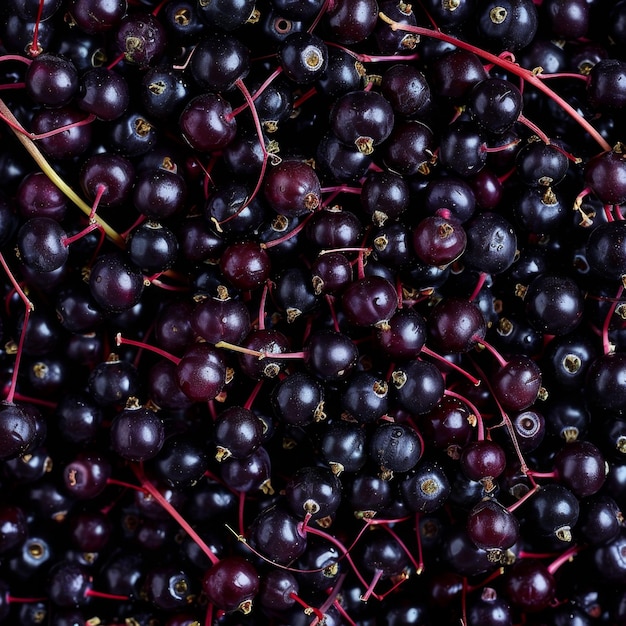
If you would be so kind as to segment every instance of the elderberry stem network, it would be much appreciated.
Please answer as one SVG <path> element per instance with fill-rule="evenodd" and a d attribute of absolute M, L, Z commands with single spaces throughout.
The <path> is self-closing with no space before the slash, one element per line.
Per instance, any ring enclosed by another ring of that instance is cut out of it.
<path fill-rule="evenodd" d="M 413 5 L 394 0 L 6 0 L 0 9 L 0 288 L 0 624 L 212 626 L 370 626 L 374 624 L 493 626 L 616 626 L 625 622 L 626 590 L 626 333 L 626 160 L 624 146 L 626 3 L 622 0 L 424 0 Z"/>

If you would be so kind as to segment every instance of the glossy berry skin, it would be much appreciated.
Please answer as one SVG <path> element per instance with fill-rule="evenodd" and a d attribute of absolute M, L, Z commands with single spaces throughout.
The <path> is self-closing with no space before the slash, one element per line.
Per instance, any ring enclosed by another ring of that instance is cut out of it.
<path fill-rule="evenodd" d="M 592 545 L 599 545 L 608 543 L 616 539 L 620 532 L 622 515 L 619 507 L 614 499 L 607 495 L 597 494 L 581 501 L 580 513 L 577 528 L 584 541 Z"/>
<path fill-rule="evenodd" d="M 79 85 L 78 73 L 72 62 L 65 58 L 55 55 L 45 53 L 36 57 L 28 67 L 25 77 L 25 84 L 28 95 L 36 102 L 46 105 L 56 107 L 68 104 L 76 93 Z"/>
<path fill-rule="evenodd" d="M 259 329 L 250 331 L 243 343 L 244 348 L 262 353 L 262 359 L 255 354 L 239 353 L 239 362 L 243 374 L 255 380 L 266 378 L 275 378 L 285 366 L 285 359 L 281 359 L 280 356 L 272 357 L 288 351 L 289 342 L 286 336 L 279 331 L 272 329 Z"/>
<path fill-rule="evenodd" d="M 474 506 L 468 515 L 467 522 L 467 531 L 469 536 L 479 548 L 490 550 L 506 550 L 515 544 L 519 538 L 519 521 L 495 499 L 487 498 Z"/>
<path fill-rule="evenodd" d="M 554 578 L 543 564 L 531 559 L 519 559 L 508 572 L 505 583 L 505 592 L 512 604 L 525 611 L 534 613 L 547 608 L 554 599 L 555 589 L 555 583 Z"/>
<path fill-rule="evenodd" d="M 446 534 L 443 549 L 444 558 L 448 562 L 453 574 L 468 575 L 475 575 L 484 573 L 494 568 L 494 564 L 489 559 L 489 555 L 487 551 L 477 547 L 468 536 L 464 526 L 460 525 L 452 525 Z"/>
<path fill-rule="evenodd" d="M 134 186 L 132 190 L 132 198 L 135 208 L 148 218 L 158 221 L 172 217 L 183 210 L 188 196 L 187 185 L 184 178 L 178 173 L 160 167 L 146 169 L 138 173 L 134 181 Z"/>
<path fill-rule="evenodd" d="M 509 50 L 514 52 L 528 45 L 533 39 L 538 27 L 538 15 L 537 10 L 532 0 L 506 0 L 502 2 L 497 1 L 481 3 L 477 22 L 479 34 L 485 38 L 495 51 Z"/>
<path fill-rule="evenodd" d="M 373 32 L 377 22 L 378 6 L 375 0 L 357 0 L 353 2 L 346 0 L 339 0 L 325 12 L 325 17 L 330 31 L 339 42 L 346 45 L 357 43 L 365 39 Z"/>
<path fill-rule="evenodd" d="M 421 457 L 423 448 L 419 435 L 414 429 L 407 425 L 396 423 L 380 424 L 369 439 L 369 453 L 372 460 L 385 472 L 407 472 L 415 466 Z"/>
<path fill-rule="evenodd" d="M 413 175 L 418 173 L 427 174 L 430 170 L 434 152 L 436 148 L 436 142 L 432 129 L 424 123 L 418 120 L 397 120 L 385 143 L 380 148 L 384 162 L 388 169 L 400 175 L 407 176 Z"/>
<path fill-rule="evenodd" d="M 81 333 L 92 332 L 104 320 L 104 314 L 95 303 L 91 297 L 88 290 L 83 288 L 75 290 L 69 289 L 60 293 L 57 299 L 56 308 L 56 312 L 61 325 L 67 330 L 74 333 Z"/>
<path fill-rule="evenodd" d="M 344 254 L 337 252 L 330 252 L 330 253 L 318 256 L 311 266 L 311 280 L 314 291 L 316 295 L 325 294 L 336 294 L 341 292 L 345 286 L 351 282 L 352 278 L 352 267 L 348 259 Z"/>
<path fill-rule="evenodd" d="M 426 264 L 441 267 L 445 267 L 459 258 L 465 250 L 467 241 L 466 233 L 458 220 L 442 215 L 435 215 L 424 218 L 413 231 L 413 248 L 420 259 Z"/>
<path fill-rule="evenodd" d="M 441 139 L 439 157 L 441 164 L 453 173 L 463 177 L 467 177 L 477 174 L 484 167 L 488 154 L 485 150 L 486 141 L 481 128 L 472 121 L 460 120 L 450 125 L 445 131 Z"/>
<path fill-rule="evenodd" d="M 525 356 L 513 356 L 507 363 L 496 371 L 492 378 L 492 383 L 494 394 L 505 409 L 515 411 L 521 411 L 531 406 L 535 401 L 541 387 L 542 376 L 541 371 L 535 362 Z"/>
<path fill-rule="evenodd" d="M 320 442 L 320 447 L 323 458 L 335 474 L 340 474 L 344 472 L 357 472 L 363 467 L 367 460 L 366 449 L 366 430 L 359 425 L 350 423 L 341 420 L 333 422 L 327 426 Z"/>
<path fill-rule="evenodd" d="M 192 148 L 202 152 L 209 152 L 224 148 L 235 136 L 237 129 L 237 123 L 235 117 L 231 116 L 232 109 L 229 103 L 218 94 L 207 93 L 196 96 L 188 102 L 180 116 L 179 124 L 184 138 Z"/>
<path fill-rule="evenodd" d="M 28 534 L 27 521 L 25 514 L 22 508 L 13 504 L 7 504 L 0 506 L 0 519 L 1 523 L 0 530 L 0 555 L 10 554 L 23 544 L 26 539 Z"/>
<path fill-rule="evenodd" d="M 214 437 L 217 448 L 216 456 L 218 460 L 230 457 L 241 458 L 247 456 L 260 446 L 263 440 L 263 429 L 261 420 L 250 410 L 239 406 L 232 406 L 220 413 L 215 423 Z"/>
<path fill-rule="evenodd" d="M 389 320 L 388 325 L 384 328 L 378 328 L 376 332 L 376 339 L 381 349 L 392 359 L 399 361 L 417 358 L 423 347 L 427 337 L 426 323 L 422 315 L 410 308 L 405 308 L 397 311 Z"/>
<path fill-rule="evenodd" d="M 130 89 L 128 83 L 124 77 L 113 70 L 109 70 L 105 68 L 96 67 L 85 72 L 81 77 L 79 91 L 76 101 L 79 108 L 94 115 L 100 120 L 109 121 L 116 119 L 122 115 L 128 107 L 130 100 Z"/>
<path fill-rule="evenodd" d="M 330 330 L 321 330 L 312 334 L 305 348 L 307 365 L 316 376 L 326 381 L 337 381 L 346 379 L 356 366 L 359 354 L 358 349 L 349 336 Z"/>
<path fill-rule="evenodd" d="M 396 369 L 393 375 L 393 397 L 405 410 L 417 415 L 426 413 L 434 408 L 442 398 L 445 387 L 443 377 L 440 371 L 434 364 L 420 360 L 412 360 Z"/>
<path fill-rule="evenodd" d="M 538 141 L 530 141 L 523 147 L 518 152 L 515 160 L 518 174 L 525 184 L 534 187 L 545 187 L 555 186 L 564 179 L 567 173 L 569 164 L 567 156 L 557 146 Z"/>
<path fill-rule="evenodd" d="M 211 400 L 219 394 L 225 384 L 226 366 L 221 353 L 211 345 L 204 343 L 197 343 L 188 348 L 176 366 L 176 377 L 181 390 L 190 399 L 197 402 Z"/>
<path fill-rule="evenodd" d="M 408 64 L 399 63 L 389 67 L 382 75 L 380 90 L 383 96 L 388 100 L 395 112 L 405 116 L 418 115 L 427 111 L 431 101 L 430 87 L 426 78 L 420 70 Z"/>
<path fill-rule="evenodd" d="M 424 459 L 413 470 L 400 484 L 400 489 L 404 500 L 409 509 L 417 513 L 430 514 L 441 508 L 446 502 L 451 490 L 451 485 L 442 466 L 438 462 Z"/>
<path fill-rule="evenodd" d="M 248 241 L 233 244 L 227 247 L 220 259 L 220 269 L 229 282 L 237 288 L 247 290 L 255 289 L 263 284 L 270 275 L 271 263 L 268 253 L 254 242 Z"/>
<path fill-rule="evenodd" d="M 203 91 L 220 92 L 227 91 L 233 88 L 236 81 L 245 78 L 249 70 L 249 52 L 245 45 L 237 38 L 226 33 L 215 32 L 210 38 L 203 39 L 197 44 L 193 55 L 190 61 L 190 69 L 192 77 Z"/>
<path fill-rule="evenodd" d="M 275 415 L 284 424 L 302 425 L 308 424 L 323 418 L 324 390 L 321 384 L 307 372 L 295 372 L 279 382 L 272 391 L 271 400 Z"/>
<path fill-rule="evenodd" d="M 626 200 L 626 158 L 622 152 L 613 150 L 596 156 L 589 160 L 585 167 L 585 182 L 593 191 L 600 201 L 606 204 L 623 204 Z"/>
<path fill-rule="evenodd" d="M 92 499 L 104 490 L 111 475 L 112 469 L 110 462 L 101 454 L 88 451 L 82 451 L 69 463 L 65 467 L 63 471 L 63 476 L 65 487 L 70 494 L 77 499 L 84 500 Z"/>
<path fill-rule="evenodd" d="M 243 25 L 251 15 L 254 8 L 254 4 L 253 0 L 218 0 L 210 2 L 203 2 L 198 4 L 199 14 L 202 19 L 208 24 L 213 27 L 217 27 L 226 31 L 232 31 Z"/>
<path fill-rule="evenodd" d="M 32 414 L 28 411 L 15 404 L 11 404 L 4 402 L 0 406 L 0 459 L 6 460 L 20 456 L 25 453 L 30 445 L 34 441 L 36 434 L 36 421 Z"/>
<path fill-rule="evenodd" d="M 72 0 L 70 8 L 70 12 L 72 17 L 80 29 L 90 34 L 107 31 L 118 25 L 125 14 L 127 9 L 127 0 L 111 0 L 107 2 L 95 3 L 89 0 Z"/>
<path fill-rule="evenodd" d="M 80 184 L 83 191 L 93 203 L 101 186 L 99 206 L 116 206 L 126 201 L 133 187 L 135 175 L 135 169 L 130 160 L 122 155 L 107 153 L 101 153 L 90 157 L 83 163 L 79 175 Z"/>
<path fill-rule="evenodd" d="M 56 220 L 46 217 L 34 217 L 24 223 L 18 232 L 18 248 L 21 258 L 26 265 L 39 272 L 50 272 L 63 266 L 69 255 L 69 248 L 63 243 L 66 236 L 65 232 Z"/>
<path fill-rule="evenodd" d="M 259 590 L 259 577 L 255 569 L 246 559 L 236 556 L 230 556 L 220 560 L 205 573 L 202 583 L 203 589 L 211 602 L 222 610 L 231 611 L 241 608 L 247 604 L 249 610 L 252 600 Z"/>
<path fill-rule="evenodd" d="M 483 128 L 489 132 L 499 134 L 510 128 L 517 120 L 522 109 L 522 97 L 518 88 L 510 82 L 496 78 L 489 78 L 475 85 L 469 95 L 469 105 L 471 109 L 473 118 Z"/>
<path fill-rule="evenodd" d="M 397 542 L 393 541 L 391 537 L 385 533 L 376 532 L 372 532 L 364 539 L 363 554 L 363 564 L 366 569 L 373 573 L 381 572 L 385 576 L 393 576 L 401 573 L 407 565 L 407 556 L 402 550 Z"/>
<path fill-rule="evenodd" d="M 138 269 L 119 252 L 102 254 L 96 261 L 91 269 L 89 280 L 89 284 L 91 295 L 100 307 L 108 312 L 120 312 L 130 309 L 138 303 L 141 297 L 144 286 L 143 276 Z"/>
<path fill-rule="evenodd" d="M 337 99 L 330 114 L 332 130 L 339 140 L 365 154 L 371 154 L 376 146 L 383 142 L 391 133 L 394 120 L 392 107 L 382 95 L 374 91 L 359 90 L 347 93 Z"/>
<path fill-rule="evenodd" d="M 479 598 L 477 598 L 469 604 L 467 612 L 468 616 L 468 624 L 471 626 L 479 626 L 482 624 L 488 624 L 491 626 L 507 626 L 512 623 L 511 609 L 510 605 L 505 598 L 499 596 L 495 589 L 488 587 L 484 587 Z"/>
<path fill-rule="evenodd" d="M 60 222 L 65 216 L 67 209 L 67 200 L 43 172 L 31 172 L 24 177 L 20 183 L 16 193 L 16 202 L 20 216 L 26 219 L 33 217 L 48 217 Z"/>
<path fill-rule="evenodd" d="M 480 310 L 474 303 L 455 296 L 451 296 L 443 299 L 434 307 L 427 321 L 430 336 L 436 348 L 445 353 L 460 353 L 468 351 L 484 338 L 486 331 L 486 325 L 485 320 Z"/>
<path fill-rule="evenodd" d="M 467 245 L 462 260 L 467 266 L 492 274 L 498 274 L 505 271 L 513 264 L 517 248 L 517 237 L 514 229 L 508 220 L 498 213 L 486 211 L 476 215 L 464 226 L 467 238 Z"/>
<path fill-rule="evenodd" d="M 353 325 L 364 327 L 385 325 L 395 312 L 397 308 L 397 294 L 392 284 L 384 278 L 376 276 L 369 276 L 353 282 L 342 293 L 342 307 L 347 318 Z"/>
<path fill-rule="evenodd" d="M 172 565 L 153 567 L 146 576 L 142 586 L 142 590 L 153 605 L 159 609 L 166 611 L 171 611 L 184 608 L 189 604 L 191 589 L 191 583 L 189 575 L 183 570 Z"/>
<path fill-rule="evenodd" d="M 344 390 L 341 400 L 341 408 L 346 415 L 362 424 L 375 422 L 387 412 L 388 406 L 388 384 L 370 372 L 357 372 L 352 377 Z"/>
<path fill-rule="evenodd" d="M 89 376 L 88 389 L 91 396 L 98 405 L 107 406 L 125 402 L 132 395 L 136 395 L 139 388 L 138 374 L 136 368 L 130 363 L 119 359 L 116 355 L 112 355 L 107 361 L 100 363 L 94 367 Z"/>
<path fill-rule="evenodd" d="M 295 601 L 291 594 L 298 594 L 299 590 L 298 579 L 289 571 L 277 569 L 272 569 L 261 578 L 258 600 L 263 607 L 268 610 L 285 611 L 291 608 L 295 605 Z"/>
<path fill-rule="evenodd" d="M 263 188 L 265 197 L 272 209 L 278 214 L 293 217 L 305 215 L 319 207 L 321 200 L 321 186 L 315 170 L 308 164 L 303 161 L 285 159 L 269 170 L 266 175 Z"/>
<path fill-rule="evenodd" d="M 60 159 L 70 159 L 84 153 L 90 147 L 93 133 L 91 123 L 77 126 L 73 126 L 62 132 L 53 134 L 39 140 L 38 144 L 49 157 Z M 42 109 L 32 118 L 32 131 L 37 134 L 49 133 L 61 127 L 73 125 L 86 119 L 86 114 L 70 105 L 54 109 Z"/>
<path fill-rule="evenodd" d="M 602 277 L 618 280 L 626 273 L 626 225 L 620 220 L 600 224 L 591 232 L 586 245 L 586 258 L 592 270 Z"/>
<path fill-rule="evenodd" d="M 146 67 L 156 62 L 164 52 L 166 41 L 165 29 L 159 20 L 149 12 L 138 12 L 133 14 L 125 15 L 116 31 L 116 43 L 119 52 L 123 53 L 126 60 L 142 67 Z"/>
<path fill-rule="evenodd" d="M 228 488 L 232 490 L 246 493 L 264 489 L 266 485 L 270 485 L 271 471 L 271 463 L 269 455 L 267 451 L 264 447 L 260 446 L 250 455 L 242 459 L 229 458 L 223 461 L 220 465 L 220 477 Z"/>
<path fill-rule="evenodd" d="M 413 33 L 400 31 L 394 31 L 380 21 L 379 21 L 374 30 L 374 37 L 380 54 L 387 55 L 406 54 L 415 49 L 419 39 Z M 379 4 L 379 9 L 389 17 L 403 24 L 416 25 L 417 19 L 412 7 L 410 4 L 398 3 L 394 0 L 387 0 Z"/>
<path fill-rule="evenodd" d="M 576 282 L 568 277 L 550 274 L 544 274 L 534 279 L 527 290 L 524 301 L 527 318 L 533 327 L 542 332 L 552 335 L 560 336 L 572 331 L 582 322 L 583 306 L 583 296 Z"/>
<path fill-rule="evenodd" d="M 572 539 L 572 530 L 578 521 L 580 506 L 577 497 L 567 488 L 559 484 L 551 483 L 540 486 L 539 490 L 524 504 L 527 512 L 526 521 L 528 528 L 532 528 L 534 532 L 543 537 L 555 537 L 560 541 L 567 543 Z"/>
<path fill-rule="evenodd" d="M 605 460 L 599 449 L 592 443 L 582 440 L 578 440 L 568 444 L 557 453 L 554 460 L 554 469 L 560 482 L 570 489 L 575 495 L 581 498 L 590 496 L 598 492 L 604 484 L 606 475 Z"/>
<path fill-rule="evenodd" d="M 285 493 L 290 509 L 297 518 L 304 519 L 310 515 L 313 520 L 320 519 L 334 515 L 341 502 L 341 484 L 339 480 L 328 468 L 310 466 L 299 469 L 288 482 L 285 489 Z"/>
<path fill-rule="evenodd" d="M 624 385 L 624 377 L 626 373 L 626 353 L 615 352 L 597 357 L 590 365 L 587 375 L 587 385 L 589 389 L 589 400 L 594 405 L 607 410 L 618 411 L 623 407 L 623 403 L 626 392 L 626 385 Z"/>
<path fill-rule="evenodd" d="M 626 101 L 624 91 L 619 86 L 626 76 L 626 65 L 622 60 L 616 59 L 600 59 L 591 69 L 587 86 L 587 96 L 590 102 L 595 109 L 606 110 L 621 108 Z"/>
<path fill-rule="evenodd" d="M 58 607 L 67 607 L 84 606 L 89 600 L 87 593 L 91 587 L 91 577 L 86 568 L 81 565 L 67 561 L 60 561 L 52 570 L 49 577 L 48 590 L 51 602 Z"/>
<path fill-rule="evenodd" d="M 282 565 L 287 565 L 299 557 L 305 552 L 307 544 L 306 533 L 302 533 L 299 528 L 299 519 L 279 506 L 270 506 L 262 511 L 254 520 L 250 528 L 250 543 L 267 558 Z"/>
<path fill-rule="evenodd" d="M 626 550 L 626 533 L 622 529 L 616 537 L 610 542 L 595 549 L 593 555 L 593 561 L 599 575 L 605 580 L 612 584 L 622 585 L 626 579 L 626 563 L 624 559 L 624 553 Z"/>
<path fill-rule="evenodd" d="M 495 442 L 488 440 L 479 440 L 470 443 L 464 447 L 461 454 L 460 463 L 461 467 L 468 478 L 475 481 L 486 479 L 492 480 L 504 472 L 506 465 L 506 457 L 504 451 L 500 445 Z"/>
<path fill-rule="evenodd" d="M 128 250 L 131 261 L 144 272 L 148 275 L 164 272 L 172 267 L 177 258 L 178 246 L 177 240 L 173 232 L 168 228 L 156 222 L 149 221 L 142 224 L 133 231 L 129 241 Z"/>
<path fill-rule="evenodd" d="M 288 35 L 281 44 L 278 51 L 278 57 L 282 68 L 288 78 L 297 84 L 305 84 L 310 83 L 321 77 L 328 64 L 328 53 L 327 46 L 321 38 L 311 33 L 305 32 L 295 32 Z"/>
<path fill-rule="evenodd" d="M 152 458 L 160 451 L 165 439 L 165 430 L 162 420 L 155 412 L 145 408 L 140 407 L 136 408 L 128 408 L 119 413 L 112 422 L 110 431 L 111 445 L 114 452 L 131 461 L 142 461 Z"/>

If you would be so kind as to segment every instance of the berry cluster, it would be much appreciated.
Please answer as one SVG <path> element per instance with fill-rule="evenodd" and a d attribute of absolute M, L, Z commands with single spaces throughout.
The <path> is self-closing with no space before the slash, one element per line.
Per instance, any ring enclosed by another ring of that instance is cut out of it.
<path fill-rule="evenodd" d="M 421 0 L 412 6 L 401 0 L 4 0 L 0 9 L 0 373 L 0 622 L 25 626 L 508 626 L 626 626 L 626 314 L 626 148 L 619 140 L 626 136 L 626 0 Z"/>

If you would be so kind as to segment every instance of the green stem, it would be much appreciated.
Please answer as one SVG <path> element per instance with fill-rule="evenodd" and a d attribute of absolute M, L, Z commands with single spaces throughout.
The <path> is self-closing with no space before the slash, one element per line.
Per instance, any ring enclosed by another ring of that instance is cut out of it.
<path fill-rule="evenodd" d="M 91 217 L 92 209 L 57 173 L 48 162 L 39 149 L 29 137 L 18 131 L 12 128 L 15 135 L 40 168 L 46 175 L 57 187 L 68 198 L 84 213 Z M 110 240 L 120 248 L 125 248 L 125 241 L 110 225 L 103 220 L 98 215 L 94 215 L 93 218 L 106 234 Z M 0 101 L 0 115 L 11 123 L 20 127 L 22 126 L 1 98 Z"/>

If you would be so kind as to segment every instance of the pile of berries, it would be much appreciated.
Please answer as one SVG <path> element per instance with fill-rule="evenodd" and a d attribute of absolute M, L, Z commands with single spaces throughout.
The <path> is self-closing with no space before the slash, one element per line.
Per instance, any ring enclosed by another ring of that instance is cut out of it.
<path fill-rule="evenodd" d="M 386 0 L 2 0 L 0 25 L 0 624 L 57 626 L 626 626 L 626 610 L 626 273 L 626 0 Z"/>

